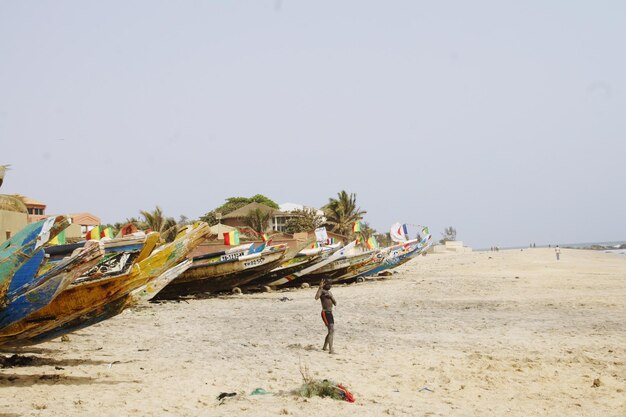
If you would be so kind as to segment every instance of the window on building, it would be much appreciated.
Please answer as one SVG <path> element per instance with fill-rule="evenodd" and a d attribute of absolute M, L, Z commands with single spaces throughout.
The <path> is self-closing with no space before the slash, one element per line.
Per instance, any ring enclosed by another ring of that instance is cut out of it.
<path fill-rule="evenodd" d="M 11 231 L 7 231 L 5 232 L 6 240 L 9 240 L 11 237 Z"/>
<path fill-rule="evenodd" d="M 286 226 L 287 218 L 283 217 L 274 217 L 273 219 L 273 223 L 272 227 L 274 231 L 285 232 L 286 230 Z"/>

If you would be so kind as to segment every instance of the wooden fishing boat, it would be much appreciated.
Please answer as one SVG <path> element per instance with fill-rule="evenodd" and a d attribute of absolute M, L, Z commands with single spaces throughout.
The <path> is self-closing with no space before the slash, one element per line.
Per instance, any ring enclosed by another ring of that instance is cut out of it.
<path fill-rule="evenodd" d="M 132 305 L 152 300 L 157 294 L 171 282 L 191 267 L 194 262 L 190 259 L 185 259 L 184 261 L 166 271 L 157 278 L 151 281 L 145 285 L 130 293 L 131 300 L 129 300 Z"/>
<path fill-rule="evenodd" d="M 281 262 L 279 266 L 256 278 L 244 286 L 247 289 L 259 289 L 286 276 L 294 274 L 318 262 L 321 258 L 321 251 L 316 254 L 310 255 L 300 254 L 286 261 Z"/>
<path fill-rule="evenodd" d="M 293 274 L 306 268 L 319 261 L 325 253 L 329 251 L 326 247 L 309 247 L 315 240 L 315 235 L 299 244 L 288 249 L 280 265 L 264 274 L 243 285 L 248 290 L 260 290 L 268 284 L 288 275 Z"/>
<path fill-rule="evenodd" d="M 39 274 L 40 267 L 45 261 L 45 253 L 43 249 L 39 249 L 36 253 L 21 266 L 13 275 L 7 287 L 4 297 L 5 303 L 19 295 L 22 289 L 27 286 L 36 286 L 42 278 L 46 276 L 45 274 Z"/>
<path fill-rule="evenodd" d="M 341 278 L 347 278 L 361 267 L 370 261 L 376 251 L 370 251 L 350 253 L 341 258 L 331 262 L 311 272 L 301 276 L 283 285 L 284 287 L 293 286 L 298 286 L 304 283 L 311 285 L 317 285 L 324 279 L 331 282 Z"/>
<path fill-rule="evenodd" d="M 44 244 L 70 225 L 66 216 L 55 216 L 28 225 L 15 235 L 8 240 L 0 244 L 0 308 L 5 301 L 5 296 L 15 273 L 28 261 L 40 251 Z M 27 281 L 29 277 L 25 275 L 24 280 Z M 34 270 L 33 275 L 37 272 Z"/>
<path fill-rule="evenodd" d="M 166 271 L 157 278 L 142 286 L 134 290 L 128 294 L 103 305 L 71 321 L 44 332 L 35 335 L 28 338 L 16 340 L 12 345 L 13 347 L 20 346 L 34 345 L 45 342 L 93 325 L 118 315 L 128 308 L 149 300 L 153 297 L 170 282 L 191 266 L 192 261 L 189 258 Z"/>
<path fill-rule="evenodd" d="M 357 241 L 354 241 L 343 247 L 339 245 L 330 245 L 322 247 L 321 257 L 315 262 L 309 266 L 305 267 L 305 268 L 280 278 L 267 284 L 269 287 L 273 288 L 283 286 L 287 287 L 302 284 L 302 282 L 298 283 L 297 281 L 300 277 L 313 272 L 337 260 L 342 259 L 346 256 L 346 254 L 352 251 Z"/>
<path fill-rule="evenodd" d="M 50 277 L 49 271 L 62 265 L 75 254 L 80 252 L 90 241 L 83 241 L 77 244 L 49 246 L 40 250 L 15 273 L 10 283 L 5 296 L 8 299 L 14 298 L 23 286 L 36 287 L 41 281 Z M 146 257 L 154 248 L 159 238 L 158 233 L 149 237 L 145 235 L 131 239 L 122 239 L 97 241 L 98 245 L 103 244 L 105 253 L 100 259 L 97 266 L 92 265 L 93 270 L 83 271 L 84 279 L 94 275 L 98 277 L 119 273 L 128 268 L 133 262 Z"/>
<path fill-rule="evenodd" d="M 154 249 L 159 242 L 160 236 L 158 233 L 151 233 L 147 234 L 142 233 L 134 236 L 110 239 L 107 238 L 100 240 L 104 246 L 105 255 L 98 264 L 94 266 L 92 270 L 86 272 L 78 281 L 83 281 L 94 277 L 98 278 L 115 275 L 123 272 L 129 268 L 134 263 L 139 262 L 147 257 Z M 86 241 L 75 243 L 75 244 L 50 246 L 45 248 L 47 263 L 41 266 L 38 273 L 42 273 L 64 259 L 75 251 L 83 247 Z"/>
<path fill-rule="evenodd" d="M 358 278 L 364 273 L 376 268 L 382 264 L 384 257 L 380 250 L 376 250 L 372 255 L 372 256 L 364 260 L 348 267 L 343 275 L 336 275 L 328 281 L 335 284 L 342 283 L 350 283 L 363 280 Z"/>
<path fill-rule="evenodd" d="M 244 285 L 281 264 L 287 250 L 286 245 L 267 246 L 262 252 L 244 255 L 234 259 L 218 260 L 214 258 L 194 257 L 192 266 L 163 289 L 154 299 L 156 300 L 173 299 L 183 296 L 204 293 L 216 293 L 230 291 L 237 287 Z"/>
<path fill-rule="evenodd" d="M 388 247 L 381 251 L 382 259 L 380 263 L 375 267 L 358 275 L 364 278 L 374 276 L 385 270 L 395 268 L 409 261 L 419 255 L 424 253 L 430 247 L 431 235 L 429 234 L 422 238 L 409 241 Z"/>
<path fill-rule="evenodd" d="M 146 284 L 173 266 L 184 260 L 191 250 L 204 240 L 209 233 L 209 228 L 206 223 L 200 222 L 181 231 L 173 242 L 161 246 L 146 258 L 132 266 L 127 272 L 118 275 L 92 279 L 72 284 L 49 304 L 33 314 L 20 321 L 15 323 L 0 331 L 0 345 L 18 344 L 20 339 L 27 339 L 60 326 L 111 302 L 125 296 L 134 290 Z"/>
<path fill-rule="evenodd" d="M 0 330 L 1 330 L 46 306 L 78 277 L 97 263 L 104 254 L 103 246 L 98 242 L 91 241 L 78 253 L 55 266 L 41 277 L 36 285 L 24 285 L 20 291 L 14 291 L 12 298 L 8 299 L 4 308 L 0 309 Z"/>

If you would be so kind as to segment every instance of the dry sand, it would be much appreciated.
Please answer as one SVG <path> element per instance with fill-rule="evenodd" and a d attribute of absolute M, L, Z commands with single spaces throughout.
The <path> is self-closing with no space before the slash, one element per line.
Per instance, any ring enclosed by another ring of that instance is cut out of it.
<path fill-rule="evenodd" d="M 148 305 L 71 335 L 66 343 L 58 340 L 20 351 L 28 364 L 0 370 L 0 415 L 111 416 L 387 416 L 626 416 L 626 258 L 600 252 L 563 249 L 560 262 L 549 248 L 507 251 L 428 255 L 412 261 L 388 279 L 332 288 L 336 299 L 336 356 L 320 351 L 325 330 L 313 289 L 223 297 Z M 300 365 L 306 365 L 312 377 L 344 383 L 356 397 L 355 404 L 324 398 L 302 399 L 289 393 L 301 385 Z M 222 392 L 238 392 L 221 403 L 215 398 Z M 258 387 L 273 394 L 249 396 Z"/>

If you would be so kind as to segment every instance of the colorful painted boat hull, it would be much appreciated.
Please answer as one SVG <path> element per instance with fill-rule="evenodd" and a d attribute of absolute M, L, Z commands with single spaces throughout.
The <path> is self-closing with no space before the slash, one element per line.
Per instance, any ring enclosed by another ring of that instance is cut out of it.
<path fill-rule="evenodd" d="M 408 243 L 409 247 L 405 249 L 401 247 L 405 245 L 397 245 L 398 249 L 391 248 L 389 252 L 385 257 L 383 261 L 379 266 L 361 274 L 362 277 L 370 277 L 386 270 L 395 268 L 407 262 L 426 251 L 430 246 L 431 235 L 429 234 L 422 239 L 421 241 L 413 243 Z"/>
<path fill-rule="evenodd" d="M 19 295 L 19 293 L 24 291 L 22 289 L 30 285 L 36 286 L 37 276 L 39 270 L 45 258 L 45 254 L 44 250 L 40 249 L 16 271 L 11 280 L 5 294 L 5 298 L 7 301 Z"/>
<path fill-rule="evenodd" d="M 47 305 L 61 292 L 71 284 L 76 278 L 95 265 L 104 254 L 102 246 L 96 242 L 91 242 L 82 251 L 55 268 L 46 273 L 39 284 L 30 288 L 27 286 L 22 294 L 17 296 L 9 301 L 6 307 L 0 310 L 0 331 L 14 323 L 23 319 L 34 313 Z"/>
<path fill-rule="evenodd" d="M 71 285 L 49 304 L 32 315 L 0 331 L 0 345 L 16 344 L 19 339 L 27 339 L 61 326 L 81 316 L 97 309 L 128 294 L 132 291 L 144 285 L 170 268 L 185 259 L 187 255 L 209 235 L 210 229 L 206 223 L 201 222 L 187 228 L 179 234 L 175 240 L 158 248 L 149 256 L 139 263 L 135 263 L 127 273 L 116 276 L 90 280 L 85 282 Z"/>
<path fill-rule="evenodd" d="M 66 216 L 55 216 L 28 225 L 14 236 L 0 245 L 0 308 L 2 305 L 6 294 L 15 273 L 50 240 L 63 230 L 69 226 L 69 221 Z"/>
<path fill-rule="evenodd" d="M 97 308 L 69 322 L 37 335 L 29 338 L 16 341 L 12 347 L 33 345 L 49 341 L 69 333 L 77 331 L 98 323 L 118 315 L 126 309 L 144 301 L 148 301 L 170 282 L 191 266 L 192 260 L 186 260 L 169 269 L 155 279 L 126 295 Z"/>
<path fill-rule="evenodd" d="M 235 287 L 241 286 L 277 267 L 283 260 L 286 248 L 274 251 L 241 257 L 233 261 L 206 264 L 196 263 L 168 285 L 153 299 L 157 300 L 172 299 L 184 296 L 202 293 L 216 293 L 230 291 Z"/>
<path fill-rule="evenodd" d="M 323 267 L 337 260 L 342 259 L 354 248 L 356 241 L 354 241 L 343 247 L 333 247 L 328 251 L 322 254 L 321 259 L 309 266 L 292 274 L 282 277 L 275 281 L 269 283 L 268 286 L 272 287 L 289 286 L 295 286 L 294 281 L 298 280 L 300 277 L 318 270 Z"/>
<path fill-rule="evenodd" d="M 284 287 L 299 286 L 305 283 L 312 285 L 317 285 L 324 279 L 331 282 L 336 279 L 346 277 L 359 267 L 370 261 L 374 253 L 373 251 L 362 253 L 349 255 L 331 262 L 312 272 L 301 276 L 282 286 Z"/>
<path fill-rule="evenodd" d="M 317 255 L 297 257 L 283 263 L 278 267 L 271 270 L 267 273 L 253 280 L 244 286 L 247 288 L 260 288 L 263 286 L 269 286 L 269 284 L 287 276 L 292 275 L 316 263 L 321 259 L 321 255 Z"/>

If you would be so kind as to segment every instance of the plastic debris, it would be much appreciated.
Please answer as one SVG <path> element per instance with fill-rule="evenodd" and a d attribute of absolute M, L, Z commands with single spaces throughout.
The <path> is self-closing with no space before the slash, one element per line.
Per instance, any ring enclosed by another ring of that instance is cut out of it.
<path fill-rule="evenodd" d="M 232 397 L 237 395 L 237 393 L 233 392 L 228 393 L 226 392 L 221 392 L 217 397 L 218 400 L 222 400 L 227 397 Z"/>
<path fill-rule="evenodd" d="M 262 395 L 271 394 L 265 390 L 266 389 L 261 388 L 257 388 L 253 390 L 250 395 Z"/>

